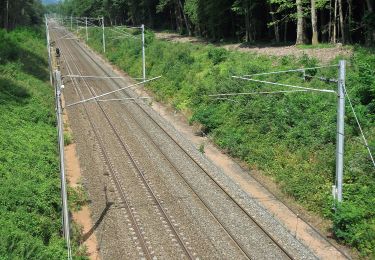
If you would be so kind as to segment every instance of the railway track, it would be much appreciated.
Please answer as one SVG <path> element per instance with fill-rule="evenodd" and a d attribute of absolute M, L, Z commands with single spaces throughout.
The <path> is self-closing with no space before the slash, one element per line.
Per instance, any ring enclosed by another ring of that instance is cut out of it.
<path fill-rule="evenodd" d="M 200 174 L 204 174 L 213 187 L 224 195 L 227 201 L 230 201 L 248 220 L 254 226 L 264 235 L 261 239 L 269 239 L 269 248 L 273 250 L 278 249 L 279 258 L 294 259 L 295 257 L 285 249 L 283 245 L 264 228 L 259 223 L 248 211 L 241 203 L 234 199 L 230 192 L 193 156 L 178 142 L 175 137 L 168 132 L 142 105 L 135 102 L 136 106 L 153 125 L 155 129 L 164 134 L 180 152 L 184 154 L 184 157 L 191 161 L 200 172 Z M 124 109 L 124 113 L 140 131 L 149 140 L 149 144 L 160 153 L 179 178 L 189 190 L 211 215 L 246 258 L 252 259 L 256 258 L 253 253 L 251 248 L 240 238 L 220 219 L 216 215 L 215 211 L 209 201 L 201 196 L 195 189 L 184 173 L 180 168 L 161 147 L 160 143 L 150 133 L 140 121 L 140 119 L 129 111 Z M 189 250 L 191 250 L 184 244 L 184 240 L 179 235 L 178 230 L 174 230 L 173 219 L 170 219 L 161 202 L 157 195 L 154 194 L 153 188 L 144 174 L 140 163 L 136 156 L 126 143 L 123 136 L 118 131 L 109 114 L 100 102 L 96 102 L 107 123 L 116 137 L 122 148 L 126 153 L 130 159 L 133 167 L 137 172 L 148 192 L 152 197 L 159 210 L 163 215 L 178 241 L 181 248 L 186 256 L 191 259 L 195 257 Z M 131 204 L 128 200 L 119 180 L 118 174 L 111 162 L 111 159 L 106 152 L 97 128 L 93 121 L 89 119 L 91 126 L 99 143 L 105 161 L 109 168 L 116 187 L 129 212 L 132 213 Z M 83 79 L 83 83 L 89 91 L 89 96 L 84 96 L 79 86 L 78 80 L 72 79 L 74 81 L 75 91 L 81 99 L 97 95 L 95 91 L 98 88 L 103 91 L 103 86 L 107 87 L 105 84 L 101 85 L 94 83 L 95 89 Z M 153 258 L 152 254 L 148 251 L 146 241 L 143 240 L 142 232 L 138 226 L 137 218 L 132 215 L 132 223 L 136 228 L 137 232 L 137 236 L 141 242 L 143 252 L 147 258 Z M 96 65 L 98 69 L 106 75 L 111 76 L 78 42 L 76 45 L 81 51 L 86 54 L 87 58 Z M 82 75 L 77 63 L 73 63 L 77 71 L 76 74 L 65 59 L 69 73 Z M 64 45 L 64 52 L 67 52 L 71 59 L 74 60 L 74 56 L 66 45 Z M 87 117 L 90 118 L 90 114 L 87 108 L 87 104 L 83 104 Z M 116 81 L 112 81 L 118 88 L 123 87 Z M 127 96 L 132 96 L 128 92 Z M 113 89 L 105 89 L 108 91 Z"/>
<path fill-rule="evenodd" d="M 109 125 L 113 131 L 122 147 L 127 154 L 133 167 L 135 168 L 138 174 L 139 178 L 146 188 L 148 193 L 159 210 L 162 214 L 167 224 L 175 236 L 184 253 L 190 260 L 195 258 L 184 243 L 168 215 L 165 211 L 161 203 L 153 191 L 150 185 L 145 177 L 142 169 L 140 168 L 139 163 L 134 157 L 125 143 L 123 142 L 116 129 L 110 120 L 108 115 L 100 103 L 96 103 L 102 112 Z M 109 157 L 104 147 L 102 138 L 99 136 L 97 127 L 95 126 L 85 103 L 84 108 L 89 120 L 91 126 L 99 143 L 100 148 L 109 169 L 117 190 L 120 195 L 122 200 L 126 206 L 131 218 L 132 224 L 135 228 L 138 237 L 141 242 L 141 246 L 145 256 L 151 260 L 154 256 L 150 251 L 139 224 L 136 217 L 134 216 L 132 204 L 128 199 L 126 193 L 122 187 L 116 170 L 111 162 Z M 88 85 L 86 80 L 84 78 L 83 82 L 92 95 L 95 96 L 96 94 L 94 89 Z M 78 86 L 77 81 L 75 81 L 74 86 L 77 92 L 82 99 L 84 99 L 82 91 Z M 67 60 L 65 60 L 65 64 L 67 65 L 69 73 L 73 74 L 73 70 Z M 69 48 L 64 48 L 65 53 L 69 54 L 71 61 L 75 59 L 69 51 Z M 77 64 L 73 63 L 74 66 L 77 72 L 81 75 L 81 73 Z"/>

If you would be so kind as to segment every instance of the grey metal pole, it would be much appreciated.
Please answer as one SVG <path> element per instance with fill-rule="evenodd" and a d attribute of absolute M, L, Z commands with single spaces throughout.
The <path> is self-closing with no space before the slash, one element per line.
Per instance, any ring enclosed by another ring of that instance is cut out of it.
<path fill-rule="evenodd" d="M 85 17 L 86 33 L 86 40 L 88 43 L 88 30 L 87 26 L 88 22 L 87 21 L 87 17 Z"/>
<path fill-rule="evenodd" d="M 73 19 L 71 15 L 70 20 L 71 27 L 70 25 L 72 31 L 72 28 L 73 24 L 72 26 L 73 20 L 72 22 Z"/>
<path fill-rule="evenodd" d="M 106 48 L 105 35 L 105 28 L 104 21 L 104 17 L 102 17 L 102 30 L 103 36 L 102 34 L 103 40 L 103 50 L 104 54 L 106 52 Z"/>
<path fill-rule="evenodd" d="M 345 87 L 346 65 L 346 60 L 339 60 L 339 68 L 338 91 L 338 98 L 337 119 L 337 123 L 336 158 L 336 177 L 337 201 L 342 203 L 342 189 L 343 181 L 344 159 L 344 128 L 345 106 Z"/>
<path fill-rule="evenodd" d="M 145 27 L 143 23 L 141 27 L 142 31 L 142 57 L 143 73 L 143 81 L 147 80 L 146 79 L 146 71 L 145 50 Z"/>
<path fill-rule="evenodd" d="M 65 169 L 64 160 L 64 140 L 63 123 L 63 119 L 61 99 L 61 85 L 62 87 L 61 72 L 57 70 L 55 71 L 56 87 L 56 102 L 57 110 L 58 132 L 59 141 L 58 139 L 59 146 L 60 160 L 61 195 L 62 199 L 63 231 L 67 246 L 68 252 L 68 259 L 72 258 L 71 254 L 70 235 L 69 213 L 68 210 L 67 192 L 66 183 Z"/>
<path fill-rule="evenodd" d="M 78 35 L 78 19 L 76 17 L 76 32 Z"/>

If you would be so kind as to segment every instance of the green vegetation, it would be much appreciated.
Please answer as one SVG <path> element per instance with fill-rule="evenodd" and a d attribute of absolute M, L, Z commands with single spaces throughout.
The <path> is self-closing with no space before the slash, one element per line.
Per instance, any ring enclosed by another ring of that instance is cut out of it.
<path fill-rule="evenodd" d="M 67 253 L 64 241 L 61 237 L 61 209 L 59 167 L 57 152 L 57 137 L 54 106 L 54 91 L 49 82 L 49 77 L 46 50 L 43 32 L 37 29 L 24 28 L 7 33 L 0 29 L 0 141 L 1 145 L 0 158 L 0 259 L 67 259 Z M 75 193 L 78 199 L 83 198 L 79 193 Z"/>
<path fill-rule="evenodd" d="M 137 26 L 144 24 L 152 29 L 169 30 L 183 34 L 197 36 L 217 42 L 232 40 L 250 43 L 262 41 L 285 44 L 292 42 L 299 44 L 311 43 L 315 46 L 320 41 L 324 43 L 365 43 L 369 46 L 374 46 L 375 40 L 375 23 L 374 2 L 370 0 L 363 1 L 325 0 L 113 0 L 109 1 L 87 0 L 65 0 L 46 8 L 52 13 L 59 13 L 66 16 L 93 17 L 105 17 L 106 25 L 116 25 L 129 24 Z"/>
<path fill-rule="evenodd" d="M 7 34 L 4 30 L 0 30 L 0 58 L 0 142 L 2 146 L 0 153 L 0 202 L 0 257 L 7 259 L 59 259 L 65 256 L 64 242 L 60 235 L 61 226 L 60 213 L 60 206 L 59 169 L 56 148 L 56 133 L 54 111 L 53 90 L 48 81 L 48 66 L 45 55 L 45 45 L 41 33 L 32 30 L 18 29 Z"/>
<path fill-rule="evenodd" d="M 64 132 L 64 144 L 65 146 L 69 145 L 73 143 L 73 138 L 70 132 Z"/>
<path fill-rule="evenodd" d="M 335 170 L 336 106 L 336 95 L 310 92 L 276 95 L 258 95 L 231 97 L 227 100 L 219 100 L 207 97 L 207 94 L 256 91 L 261 90 L 280 90 L 280 88 L 231 79 L 229 76 L 313 66 L 318 65 L 318 61 L 304 57 L 299 59 L 289 56 L 279 58 L 258 55 L 252 53 L 230 52 L 217 47 L 184 43 L 173 43 L 157 40 L 151 32 L 147 32 L 146 38 L 147 46 L 146 54 L 148 78 L 163 75 L 162 79 L 148 85 L 158 99 L 171 104 L 178 110 L 192 114 L 190 122 L 198 122 L 203 125 L 203 131 L 210 136 L 219 146 L 230 154 L 247 162 L 251 168 L 260 170 L 274 179 L 286 193 L 293 197 L 306 208 L 333 220 L 335 233 L 338 239 L 359 249 L 363 255 L 373 255 L 375 251 L 375 172 L 360 138 L 352 113 L 347 106 L 344 202 L 339 208 L 337 215 L 332 212 L 331 186 L 334 182 Z M 360 120 L 369 139 L 371 150 L 375 147 L 375 55 L 373 50 L 355 47 L 354 55 L 350 57 L 347 78 L 347 88 L 355 104 Z M 141 42 L 131 39 L 112 39 L 116 35 L 107 30 L 107 56 L 109 60 L 122 68 L 132 76 L 139 78 L 141 74 Z M 335 84 L 327 84 L 315 79 L 304 83 L 301 73 L 289 73 L 262 77 L 262 79 L 319 88 L 337 89 Z M 102 50 L 100 30 L 90 29 L 90 45 L 100 53 Z M 320 75 L 337 79 L 337 68 L 329 68 L 323 70 L 311 71 L 311 75 Z"/>

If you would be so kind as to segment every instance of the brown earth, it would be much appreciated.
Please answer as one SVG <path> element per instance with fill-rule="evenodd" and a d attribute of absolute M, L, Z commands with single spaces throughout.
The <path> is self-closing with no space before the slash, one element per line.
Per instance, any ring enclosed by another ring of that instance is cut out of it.
<path fill-rule="evenodd" d="M 215 43 L 215 45 L 224 48 L 228 50 L 246 52 L 254 52 L 260 54 L 274 56 L 287 56 L 291 55 L 293 56 L 300 57 L 306 55 L 311 58 L 315 58 L 319 60 L 322 64 L 328 64 L 332 60 L 338 56 L 349 57 L 352 53 L 352 48 L 338 44 L 334 46 L 325 48 L 321 48 L 301 49 L 295 45 L 279 46 L 272 46 L 272 44 L 247 45 L 240 43 Z M 207 40 L 195 37 L 182 36 L 178 34 L 173 33 L 169 33 L 159 32 L 161 33 L 156 33 L 156 37 L 163 40 L 177 42 L 185 42 L 203 44 L 210 44 Z"/>
<path fill-rule="evenodd" d="M 72 211 L 72 220 L 76 223 L 81 227 L 82 236 L 86 238 L 85 234 L 91 234 L 84 240 L 83 244 L 87 249 L 87 253 L 90 259 L 95 260 L 99 260 L 100 258 L 98 250 L 97 251 L 98 245 L 97 240 L 95 234 L 91 230 L 93 226 L 91 215 L 91 211 L 89 206 L 85 205 L 78 211 Z M 65 164 L 68 182 L 70 187 L 76 189 L 80 189 L 82 185 L 81 182 L 81 171 L 79 161 L 76 150 L 76 144 L 72 143 L 65 146 L 64 150 L 65 160 Z M 64 132 L 66 133 L 73 134 L 69 126 L 69 120 L 68 116 L 65 112 L 63 116 L 64 124 Z M 64 98 L 62 101 L 64 107 L 65 105 Z"/>
<path fill-rule="evenodd" d="M 344 259 L 345 257 L 334 247 L 302 220 L 299 216 L 307 216 L 311 222 L 319 226 L 319 223 L 326 223 L 320 226 L 326 227 L 328 223 L 317 216 L 314 216 L 300 209 L 297 214 L 288 208 L 268 191 L 265 187 L 273 191 L 279 192 L 276 185 L 270 180 L 255 171 L 249 171 L 240 167 L 238 163 L 221 151 L 205 137 L 195 136 L 196 129 L 189 125 L 185 116 L 177 113 L 168 106 L 155 102 L 152 107 L 167 120 L 188 139 L 192 141 L 198 148 L 203 143 L 206 156 L 226 172 L 228 176 L 241 186 L 243 190 L 247 192 L 276 217 L 300 240 L 307 245 L 322 259 Z M 90 213 L 81 218 L 87 223 L 88 227 L 92 227 Z M 146 90 L 138 92 L 142 96 L 146 95 Z M 327 230 L 323 228 L 322 232 L 327 236 Z M 295 54 L 291 49 L 285 53 Z M 117 70 L 118 73 L 127 76 L 124 72 Z M 258 183 L 255 179 L 260 179 L 262 184 Z M 228 46 L 227 48 L 237 48 Z M 96 245 L 95 250 L 90 252 L 96 252 Z M 275 49 L 280 47 L 271 47 Z M 296 205 L 292 202 L 293 207 Z"/>

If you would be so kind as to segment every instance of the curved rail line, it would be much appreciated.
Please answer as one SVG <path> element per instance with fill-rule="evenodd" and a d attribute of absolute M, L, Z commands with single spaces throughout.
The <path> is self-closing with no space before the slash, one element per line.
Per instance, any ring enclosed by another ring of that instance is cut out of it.
<path fill-rule="evenodd" d="M 234 202 L 263 233 L 272 240 L 272 241 L 288 258 L 293 259 L 295 258 L 264 228 L 261 225 L 254 217 L 250 215 L 244 207 L 237 202 L 221 184 L 217 182 L 208 171 L 201 166 L 199 162 L 186 151 L 172 135 L 151 116 L 139 103 L 135 103 L 147 116 L 159 128 L 174 142 L 181 150 L 185 154 L 193 161 L 195 165 L 199 167 L 230 199 L 230 200 Z M 173 167 L 179 175 L 183 178 L 185 182 L 190 188 L 194 193 L 203 203 L 215 218 L 231 237 L 246 255 L 249 259 L 250 257 L 244 248 L 233 236 L 227 228 L 225 228 L 224 224 L 219 221 L 216 217 L 212 211 L 207 205 L 194 190 L 191 186 L 186 180 L 181 173 L 160 148 L 153 140 L 147 132 L 146 132 L 142 126 L 141 128 L 155 145 L 157 148 L 163 155 L 166 159 Z M 83 47 L 79 44 L 76 45 L 86 54 L 88 58 L 98 66 L 107 76 L 111 76 L 97 61 L 93 59 Z M 117 87 L 121 88 L 121 86 L 118 82 L 113 80 L 113 82 Z M 140 124 L 135 120 L 138 125 Z M 126 95 L 130 96 L 129 94 Z"/>
<path fill-rule="evenodd" d="M 132 164 L 139 174 L 148 191 L 152 196 L 155 203 L 167 221 L 168 225 L 174 234 L 177 238 L 178 242 L 186 255 L 191 259 L 194 259 L 194 257 L 190 252 L 172 223 L 171 219 L 165 211 L 159 200 L 156 196 L 154 192 L 149 184 L 146 179 L 143 172 L 129 149 L 120 136 L 117 130 L 114 126 L 110 120 L 108 115 L 105 111 L 101 104 L 97 102 L 98 107 L 99 107 L 107 121 L 109 125 L 115 134 L 119 142 L 129 157 Z M 127 206 L 128 210 L 132 217 L 133 222 L 137 230 L 138 236 L 142 242 L 142 248 L 145 253 L 149 259 L 152 259 L 151 255 L 145 242 L 142 234 L 137 224 L 134 216 L 130 208 L 129 203 L 119 181 L 114 169 L 106 153 L 102 142 L 95 128 L 89 113 L 88 113 L 86 105 L 85 107 L 85 111 L 89 119 L 91 127 L 92 127 L 99 142 L 102 151 L 106 161 L 114 178 L 115 183 L 123 201 Z M 96 95 L 91 87 L 90 88 L 85 79 L 83 79 L 88 89 L 92 95 Z M 82 99 L 83 96 L 81 91 L 74 83 L 75 89 L 79 91 L 79 95 Z M 78 64 L 73 63 L 80 75 L 81 73 L 77 65 Z M 69 52 L 70 57 L 73 58 L 73 55 Z M 67 61 L 65 60 L 69 67 L 70 67 Z M 69 72 L 72 72 L 71 67 Z M 66 48 L 67 51 L 70 48 Z"/>

